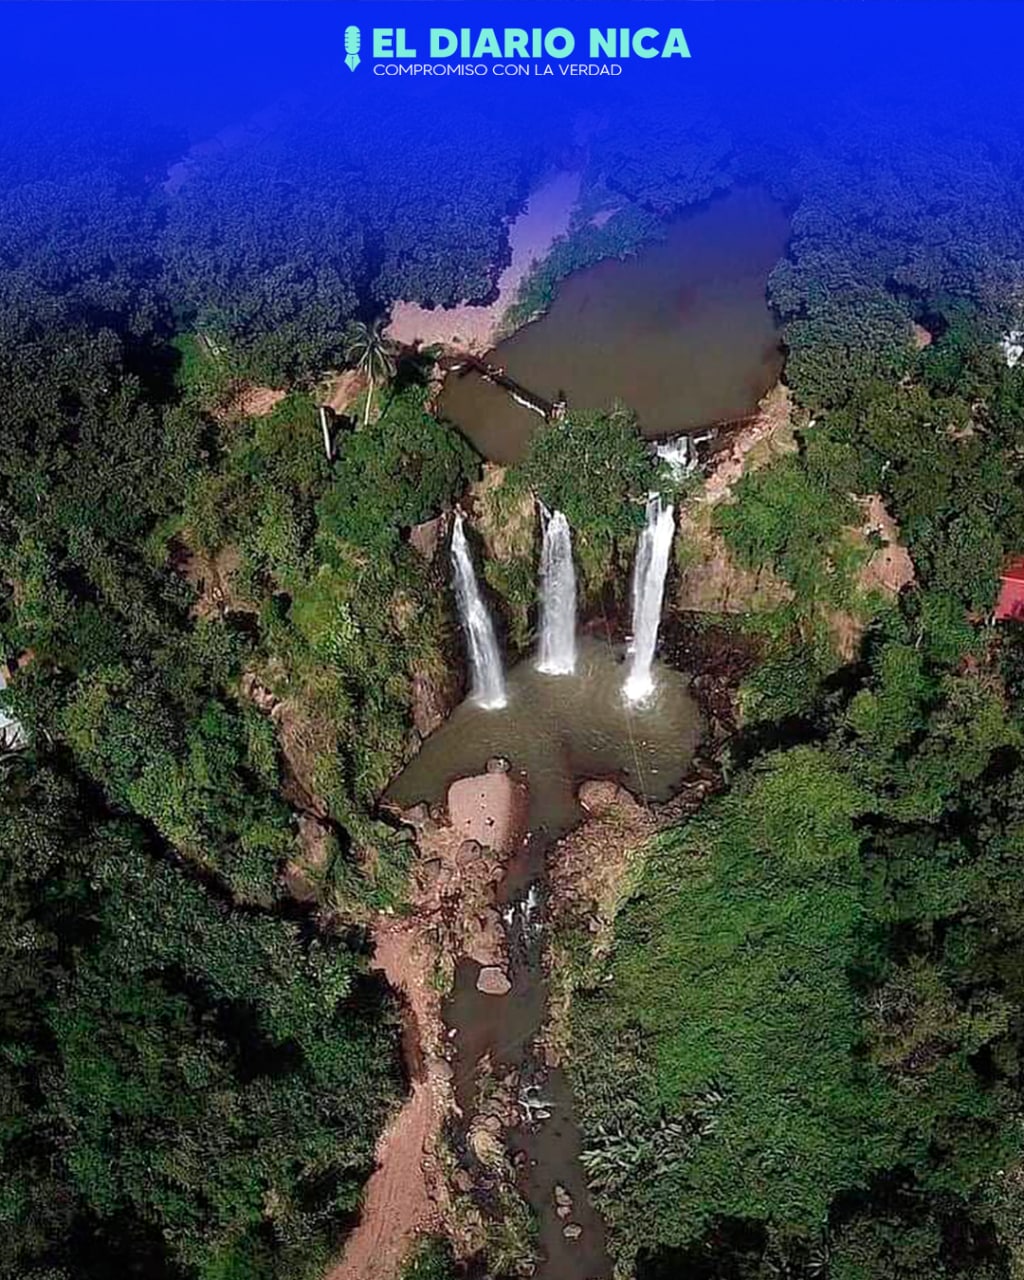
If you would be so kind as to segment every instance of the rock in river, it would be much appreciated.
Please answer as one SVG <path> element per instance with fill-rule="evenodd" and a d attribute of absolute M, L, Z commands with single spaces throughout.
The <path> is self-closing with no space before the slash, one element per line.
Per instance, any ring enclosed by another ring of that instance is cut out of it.
<path fill-rule="evenodd" d="M 504 969 L 495 965 L 481 967 L 476 984 L 477 990 L 485 994 L 496 996 L 505 996 L 511 989 L 511 983 Z"/>
<path fill-rule="evenodd" d="M 506 773 L 498 772 L 463 778 L 453 783 L 449 789 L 447 799 L 450 825 L 465 840 L 475 840 L 478 844 L 500 852 L 507 852 L 514 848 L 526 827 L 527 809 L 527 793 L 525 788 Z"/>

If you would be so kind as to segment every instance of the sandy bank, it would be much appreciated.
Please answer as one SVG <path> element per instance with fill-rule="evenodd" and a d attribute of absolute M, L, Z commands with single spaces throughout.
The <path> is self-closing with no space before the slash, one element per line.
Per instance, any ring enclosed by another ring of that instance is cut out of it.
<path fill-rule="evenodd" d="M 438 345 L 483 354 L 495 344 L 498 327 L 505 313 L 517 297 L 521 284 L 535 263 L 546 257 L 556 239 L 568 231 L 573 210 L 579 196 L 581 177 L 580 173 L 558 172 L 531 195 L 524 211 L 514 219 L 509 228 L 510 261 L 499 277 L 497 298 L 489 304 L 480 306 L 464 303 L 452 308 L 428 309 L 414 303 L 401 301 L 394 303 L 388 335 L 403 345 Z"/>
<path fill-rule="evenodd" d="M 411 913 L 401 918 L 379 916 L 374 926 L 375 966 L 404 1000 L 404 1054 L 411 1077 L 411 1093 L 378 1142 L 375 1169 L 364 1190 L 359 1222 L 346 1241 L 343 1256 L 324 1280 L 390 1280 L 395 1277 L 419 1233 L 443 1229 L 450 1217 L 450 1203 L 439 1151 L 443 1120 L 453 1107 L 452 1068 L 447 1060 L 440 991 L 434 977 L 438 967 L 468 955 L 482 965 L 503 967 L 507 960 L 507 947 L 500 917 L 494 906 L 495 887 L 504 874 L 505 850 L 523 837 L 527 810 L 525 786 L 498 769 L 454 782 L 447 793 L 446 812 L 434 820 L 423 803 L 406 812 L 406 823 L 415 829 L 418 857 L 410 892 Z"/>

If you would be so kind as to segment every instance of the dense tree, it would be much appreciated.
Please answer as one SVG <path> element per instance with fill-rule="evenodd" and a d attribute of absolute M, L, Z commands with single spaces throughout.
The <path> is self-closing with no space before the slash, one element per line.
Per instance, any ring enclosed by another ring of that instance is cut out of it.
<path fill-rule="evenodd" d="M 537 157 L 505 144 L 503 133 L 488 119 L 468 113 L 460 123 L 458 145 L 425 111 L 413 138 L 409 134 L 407 117 L 393 118 L 386 103 L 346 98 L 342 109 L 335 103 L 287 116 L 263 136 L 192 163 L 186 182 L 168 199 L 162 247 L 172 294 L 253 373 L 272 382 L 314 376 L 342 359 L 347 321 L 376 314 L 400 297 L 436 306 L 485 297 L 492 291 L 503 252 L 505 218 L 519 206 L 537 169 Z"/>
<path fill-rule="evenodd" d="M 346 331 L 344 351 L 346 360 L 365 376 L 368 383 L 363 418 L 363 426 L 367 424 L 375 387 L 383 386 L 395 376 L 397 365 L 393 349 L 384 332 L 384 322 L 378 319 L 368 324 L 360 321 L 351 321 Z"/>
<path fill-rule="evenodd" d="M 353 916 L 401 895 L 404 847 L 368 813 L 405 750 L 412 662 L 436 664 L 445 608 L 413 552 L 381 567 L 372 591 L 353 529 L 323 529 L 316 509 L 335 479 L 320 447 L 314 404 L 299 394 L 253 422 L 224 395 L 211 344 L 196 346 L 178 380 L 156 238 L 160 199 L 130 145 L 124 165 L 27 174 L 0 194 L 3 449 L 0 453 L 0 654 L 22 661 L 4 697 L 28 730 L 29 749 L 3 759 L 0 836 L 5 921 L 0 930 L 0 1072 L 1 1274 L 20 1277 L 135 1275 L 191 1277 L 314 1275 L 323 1268 L 355 1214 L 378 1134 L 400 1089 L 396 1026 L 387 994 L 365 975 L 364 942 Z M 417 392 L 388 401 L 375 432 L 382 500 L 361 513 L 366 544 L 394 544 L 400 527 L 448 500 L 474 462 L 469 448 L 424 415 Z M 322 779 L 329 819 L 319 895 L 347 913 L 318 916 L 288 895 L 285 869 L 302 853 L 295 805 L 310 804 L 294 743 L 288 760 L 277 724 L 245 692 L 271 670 L 292 695 L 290 724 L 324 726 Z M 353 831 L 365 847 L 396 850 L 372 875 L 352 857 Z M 350 608 L 356 630 L 338 647 L 335 607 Z"/>
<path fill-rule="evenodd" d="M 799 200 L 789 252 L 771 274 L 770 297 L 784 324 L 784 337 L 790 352 L 786 379 L 812 408 L 844 402 L 858 387 L 875 378 L 896 379 L 910 361 L 911 318 L 931 315 L 940 299 L 966 301 L 1003 323 L 1012 313 L 1024 260 L 1020 188 L 1013 175 L 1017 162 L 1016 143 L 1004 142 L 1008 152 L 998 159 L 969 116 L 954 124 L 941 112 L 931 121 L 874 111 L 860 103 L 823 144 L 801 147 L 802 154 L 786 180 Z"/>
<path fill-rule="evenodd" d="M 424 410 L 422 390 L 410 387 L 392 397 L 378 421 L 345 438 L 331 483 L 319 506 L 321 534 L 361 547 L 382 549 L 395 544 L 401 531 L 430 517 L 466 484 L 475 462 L 473 451 L 456 432 L 440 424 Z"/>
<path fill-rule="evenodd" d="M 651 101 L 618 110 L 592 140 L 585 177 L 587 203 L 595 208 L 618 203 L 624 198 L 662 218 L 731 186 L 735 175 L 734 140 L 709 105 L 688 102 L 685 107 L 676 99 Z"/>
<path fill-rule="evenodd" d="M 0 813 L 7 920 L 0 949 L 0 982 L 5 990 L 3 1094 L 13 1101 L 0 1146 L 5 1176 L 3 1274 L 106 1275 L 105 1246 L 130 1269 L 134 1258 L 170 1276 L 310 1274 L 323 1263 L 372 1163 L 375 1133 L 395 1088 L 392 1026 L 382 1029 L 353 952 L 338 938 L 304 945 L 299 926 L 269 913 L 236 914 L 192 877 L 138 822 L 103 814 L 79 781 L 59 761 L 7 774 L 7 799 Z M 356 1111 L 345 1100 L 355 1088 L 362 1102 Z"/>
<path fill-rule="evenodd" d="M 827 746 L 801 746 L 757 761 L 707 814 L 668 837 L 650 854 L 641 887 L 619 922 L 610 976 L 576 1007 L 577 1073 L 588 1139 L 584 1160 L 621 1247 L 632 1251 L 653 1240 L 674 1249 L 696 1239 L 720 1217 L 760 1221 L 796 1255 L 828 1237 L 833 1206 L 845 1195 L 904 1166 L 927 1188 L 951 1195 L 950 1209 L 966 1220 L 1005 1166 L 1021 1158 L 1009 1117 L 1017 1074 L 1009 1007 L 999 985 L 966 976 L 962 921 L 994 911 L 987 877 L 997 866 L 956 835 L 979 800 L 979 779 L 1019 738 L 977 678 L 964 678 L 962 721 L 923 679 L 906 682 L 902 654 L 880 654 L 880 685 L 857 694 L 847 720 Z M 901 1276 L 903 1264 L 891 1257 L 880 1271 L 830 1270 L 827 1274 Z M 875 757 L 879 731 L 903 745 L 900 756 Z M 856 1252 L 850 1228 L 839 1235 L 839 1255 Z M 868 698 L 887 703 L 886 717 L 868 713 Z M 937 1235 L 932 1247 L 949 1267 L 948 1245 Z M 985 949 L 980 927 L 967 926 L 972 943 Z M 877 1232 L 882 1221 L 868 1213 L 863 1230 Z M 994 1074 L 978 1055 L 1002 1061 Z"/>
<path fill-rule="evenodd" d="M 402 902 L 411 850 L 375 807 L 409 750 L 413 684 L 446 679 L 453 631 L 443 563 L 408 546 L 408 528 L 451 507 L 477 466 L 462 437 L 434 419 L 408 365 L 393 376 L 379 316 L 399 297 L 435 306 L 491 296 L 507 251 L 506 223 L 568 133 L 542 148 L 469 111 L 455 139 L 425 111 L 414 132 L 371 92 L 194 156 L 165 181 L 183 140 L 110 116 L 55 130 L 45 111 L 32 118 L 36 152 L 0 139 L 0 650 L 20 662 L 4 698 L 29 731 L 28 749 L 3 756 L 0 804 L 0 1275 L 36 1280 L 129 1275 L 185 1280 L 316 1275 L 339 1245 L 400 1086 L 393 1003 L 366 972 L 365 920 Z M 1024 819 L 1024 649 L 1012 629 L 984 629 L 1003 555 L 1024 549 L 1024 371 L 1007 367 L 996 342 L 1013 318 L 1023 256 L 1019 139 L 978 140 L 968 121 L 856 119 L 753 141 L 678 103 L 652 113 L 626 108 L 591 134 L 575 226 L 527 282 L 512 319 L 528 318 L 579 265 L 633 252 L 669 216 L 753 175 L 792 202 L 794 240 L 769 285 L 788 350 L 786 377 L 802 408 L 796 451 L 739 481 L 716 526 L 742 565 L 774 570 L 793 598 L 758 624 L 765 659 L 741 694 L 750 729 L 728 746 L 728 790 L 653 847 L 606 962 L 571 1014 L 586 1168 L 620 1256 L 641 1275 L 1005 1280 L 1024 1255 L 1020 1130 L 1024 923 L 1019 861 Z M 501 488 L 514 505 L 528 490 L 568 515 L 591 598 L 628 558 L 648 492 L 667 483 L 625 409 L 547 424 Z M 857 615 L 867 629 L 856 659 L 842 667 L 825 624 L 837 610 L 858 610 L 855 494 L 882 494 L 915 561 L 917 587 Z M 304 385 L 343 361 L 366 365 L 364 424 L 324 457 L 314 400 L 298 389 L 260 418 L 237 393 L 244 378 Z M 451 1251 L 428 1240 L 407 1260 L 410 1277 L 453 1275 Z M 505 577 L 534 589 L 527 553 Z"/>
<path fill-rule="evenodd" d="M 617 544 L 627 554 L 644 520 L 644 510 L 648 493 L 659 486 L 659 464 L 638 431 L 634 416 L 621 405 L 603 413 L 572 411 L 534 432 L 525 458 L 510 472 L 507 482 L 512 490 L 527 488 L 550 509 L 564 512 L 573 530 L 574 546 L 590 590 L 595 593 L 609 574 Z"/>

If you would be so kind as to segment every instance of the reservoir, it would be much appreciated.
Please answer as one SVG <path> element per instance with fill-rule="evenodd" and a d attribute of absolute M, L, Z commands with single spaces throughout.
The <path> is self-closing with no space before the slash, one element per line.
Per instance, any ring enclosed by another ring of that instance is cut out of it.
<path fill-rule="evenodd" d="M 782 359 L 777 330 L 766 297 L 768 275 L 785 250 L 790 226 L 781 206 L 762 190 L 751 188 L 732 192 L 668 223 L 664 238 L 650 243 L 628 260 L 606 260 L 564 279 L 549 312 L 496 347 L 486 358 L 523 386 L 552 402 L 564 391 L 570 408 L 602 409 L 618 399 L 636 411 L 643 434 L 649 438 L 678 434 L 748 415 L 780 374 Z M 500 463 L 517 462 L 541 419 L 475 373 L 449 376 L 441 400 L 441 414 L 458 425 L 484 457 Z"/>

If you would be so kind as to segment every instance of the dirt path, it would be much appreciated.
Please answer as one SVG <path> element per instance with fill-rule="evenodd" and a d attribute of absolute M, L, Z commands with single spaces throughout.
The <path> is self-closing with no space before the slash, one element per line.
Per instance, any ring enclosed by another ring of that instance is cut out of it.
<path fill-rule="evenodd" d="M 376 929 L 375 967 L 383 971 L 390 985 L 404 996 L 407 1003 L 403 1042 L 413 1078 L 411 1095 L 377 1144 L 377 1168 L 365 1187 L 360 1221 L 347 1240 L 342 1260 L 329 1272 L 325 1280 L 388 1280 L 396 1275 L 416 1236 L 439 1225 L 444 1185 L 432 1154 L 448 1104 L 450 1086 L 442 1063 L 425 1048 L 439 1043 L 441 1025 L 439 996 L 430 984 L 431 958 L 420 943 L 414 924 L 384 919 Z"/>
<path fill-rule="evenodd" d="M 517 297 L 520 285 L 534 264 L 546 257 L 555 239 L 568 231 L 572 213 L 579 195 L 581 174 L 562 171 L 554 175 L 531 195 L 525 209 L 509 226 L 510 263 L 499 276 L 497 297 L 491 304 L 480 306 L 464 303 L 452 308 L 428 309 L 414 303 L 399 301 L 394 304 L 388 334 L 402 345 L 441 345 L 482 355 L 494 345 L 498 327 L 505 313 Z"/>
<path fill-rule="evenodd" d="M 286 396 L 286 390 L 257 385 L 244 386 L 227 407 L 226 414 L 247 418 L 257 418 L 269 415 Z"/>

